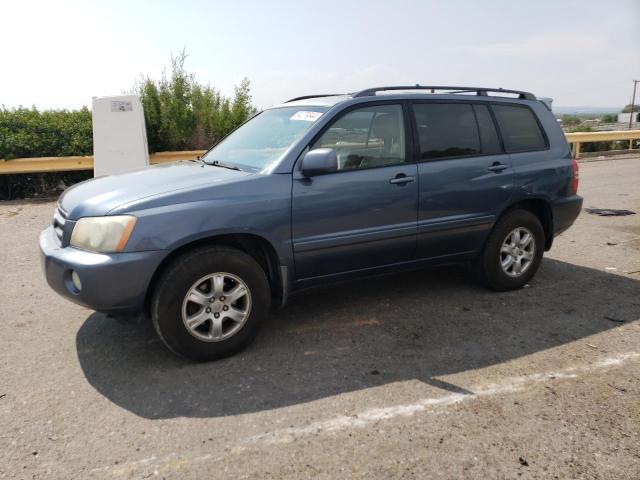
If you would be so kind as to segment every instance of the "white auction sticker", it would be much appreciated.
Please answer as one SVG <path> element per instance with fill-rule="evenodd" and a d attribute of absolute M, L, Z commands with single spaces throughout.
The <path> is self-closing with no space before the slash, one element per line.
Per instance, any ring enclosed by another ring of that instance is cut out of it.
<path fill-rule="evenodd" d="M 315 122 L 322 114 L 322 112 L 306 111 L 297 111 L 294 115 L 290 117 L 290 120 L 299 120 L 304 121 Z"/>

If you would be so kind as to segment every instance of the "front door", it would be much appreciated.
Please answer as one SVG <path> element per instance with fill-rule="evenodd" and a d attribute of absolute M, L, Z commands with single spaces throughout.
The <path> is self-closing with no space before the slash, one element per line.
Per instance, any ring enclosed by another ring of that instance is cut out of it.
<path fill-rule="evenodd" d="M 307 178 L 294 175 L 292 197 L 292 233 L 296 275 L 296 279 L 307 279 L 409 261 L 414 258 L 416 239 L 418 189 L 417 166 L 412 160 L 408 118 L 401 104 L 378 103 L 350 110 L 338 117 L 309 148 L 331 148 L 336 150 L 338 157 L 338 172 Z"/>

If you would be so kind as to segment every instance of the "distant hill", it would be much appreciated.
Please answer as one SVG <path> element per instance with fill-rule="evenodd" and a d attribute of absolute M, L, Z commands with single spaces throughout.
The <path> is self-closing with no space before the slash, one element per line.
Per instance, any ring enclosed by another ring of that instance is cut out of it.
<path fill-rule="evenodd" d="M 566 114 L 575 115 L 597 114 L 612 113 L 617 113 L 621 111 L 623 107 L 600 107 L 578 106 L 559 106 L 553 105 L 553 112 L 558 115 L 562 115 Z"/>

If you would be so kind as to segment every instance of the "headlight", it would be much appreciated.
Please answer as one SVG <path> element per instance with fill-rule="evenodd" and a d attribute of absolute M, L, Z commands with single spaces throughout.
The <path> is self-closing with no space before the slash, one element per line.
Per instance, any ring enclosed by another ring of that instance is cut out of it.
<path fill-rule="evenodd" d="M 119 252 L 123 250 L 132 232 L 136 222 L 136 217 L 126 215 L 124 216 L 88 217 L 79 219 L 76 223 L 73 230 L 70 243 L 75 247 L 100 253 Z"/>

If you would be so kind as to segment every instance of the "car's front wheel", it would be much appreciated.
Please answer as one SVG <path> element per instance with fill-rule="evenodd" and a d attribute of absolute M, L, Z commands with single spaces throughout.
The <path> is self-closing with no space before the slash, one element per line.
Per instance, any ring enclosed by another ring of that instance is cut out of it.
<path fill-rule="evenodd" d="M 156 331 L 164 343 L 174 352 L 194 360 L 202 361 L 218 359 L 231 355 L 248 345 L 256 335 L 260 324 L 268 315 L 270 303 L 270 292 L 268 280 L 262 268 L 252 257 L 241 251 L 226 247 L 219 246 L 198 249 L 178 258 L 163 273 L 154 291 L 151 304 L 151 314 Z"/>
<path fill-rule="evenodd" d="M 535 274 L 542 260 L 544 249 L 544 230 L 538 218 L 530 212 L 525 210 L 515 209 L 505 214 L 497 223 L 488 238 L 483 251 L 476 261 L 476 269 L 481 281 L 492 289 L 500 291 L 518 289 L 527 284 Z"/>

